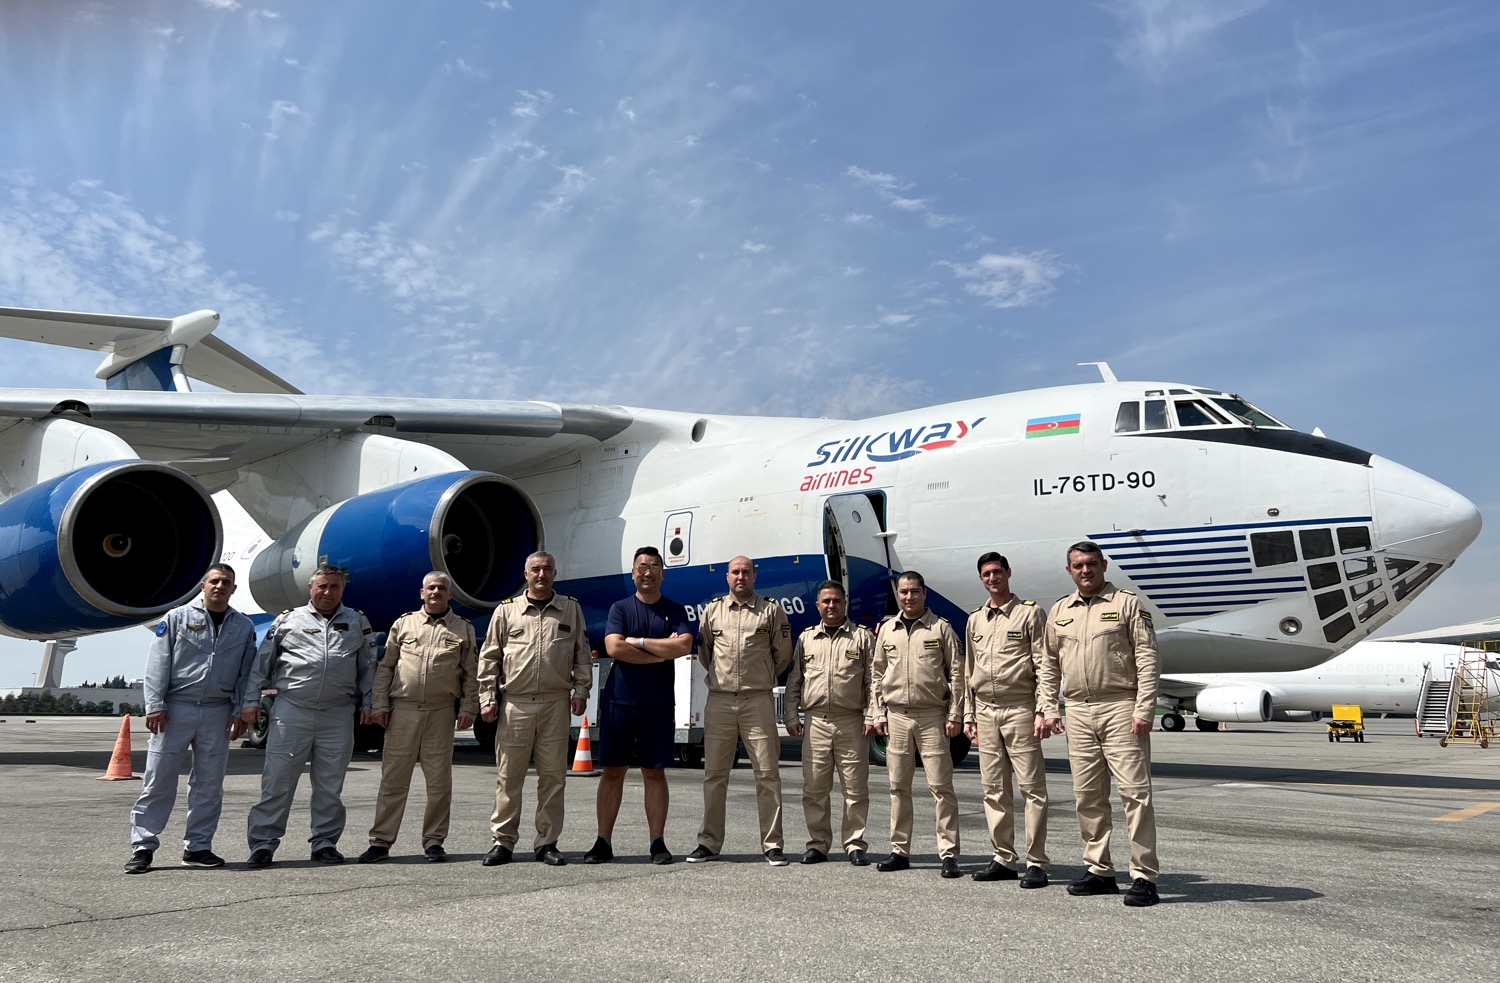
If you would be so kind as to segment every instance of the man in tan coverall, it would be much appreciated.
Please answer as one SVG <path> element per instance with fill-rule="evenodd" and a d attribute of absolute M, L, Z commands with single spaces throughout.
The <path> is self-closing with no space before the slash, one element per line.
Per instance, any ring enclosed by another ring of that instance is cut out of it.
<path fill-rule="evenodd" d="M 1040 701 L 1049 731 L 1066 734 L 1087 872 L 1068 886 L 1069 895 L 1119 894 L 1110 853 L 1112 823 L 1108 778 L 1113 775 L 1127 820 L 1131 850 L 1130 871 L 1133 883 L 1124 895 L 1125 906 L 1142 907 L 1156 904 L 1158 868 L 1149 747 L 1159 681 L 1156 641 L 1151 618 L 1132 591 L 1119 589 L 1103 578 L 1108 564 L 1097 544 L 1085 540 L 1069 548 L 1066 567 L 1078 590 L 1056 602 L 1049 611 L 1044 658 L 1049 667 L 1041 679 Z M 1066 729 L 1059 714 L 1058 681 L 1060 671 L 1068 715 Z"/>
<path fill-rule="evenodd" d="M 479 658 L 480 714 L 487 721 L 500 720 L 496 737 L 497 776 L 496 803 L 490 826 L 495 843 L 483 859 L 483 866 L 496 866 L 510 862 L 518 836 L 523 786 L 530 760 L 535 757 L 537 777 L 536 834 L 533 845 L 536 860 L 555 867 L 567 864 L 557 845 L 563 823 L 570 716 L 583 714 L 592 684 L 591 656 L 584 618 L 577 600 L 555 593 L 556 562 L 549 553 L 537 552 L 527 558 L 524 573 L 527 585 L 524 595 L 502 602 L 493 615 Z"/>
<path fill-rule="evenodd" d="M 1047 784 L 1040 740 L 1050 734 L 1037 703 L 1038 677 L 1044 670 L 1042 655 L 1046 617 L 1034 601 L 1017 598 L 1009 588 L 1011 572 L 1006 557 L 990 551 L 976 561 L 980 579 L 990 597 L 968 617 L 965 633 L 965 670 L 967 685 L 965 732 L 978 745 L 985 811 L 993 853 L 988 867 L 971 875 L 976 882 L 1020 879 L 1021 888 L 1040 888 L 1047 885 Z M 1025 801 L 1027 848 L 1025 874 L 1017 875 L 1020 859 L 1015 849 L 1012 771 Z"/>
<path fill-rule="evenodd" d="M 475 633 L 471 623 L 450 609 L 451 586 L 448 575 L 434 571 L 423 578 L 420 594 L 423 609 L 399 617 L 391 628 L 374 677 L 371 721 L 386 728 L 380 785 L 368 849 L 358 857 L 358 863 L 377 863 L 386 860 L 398 834 L 408 797 L 413 767 L 420 762 L 427 787 L 423 826 L 424 853 L 431 862 L 446 861 L 444 845 L 450 820 L 454 731 L 471 727 L 477 708 Z"/>
<path fill-rule="evenodd" d="M 906 571 L 898 577 L 897 592 L 900 614 L 883 622 L 876 633 L 876 650 L 872 668 L 870 718 L 877 733 L 889 736 L 886 754 L 891 796 L 891 854 L 875 866 L 881 872 L 908 870 L 913 818 L 911 790 L 916 755 L 920 751 L 925 778 L 935 800 L 937 840 L 943 878 L 961 877 L 957 860 L 960 850 L 957 800 L 948 741 L 961 731 L 965 688 L 962 649 L 949 623 L 926 608 L 925 578 L 915 571 Z"/>
<path fill-rule="evenodd" d="M 704 816 L 697 847 L 685 858 L 690 864 L 716 859 L 723 845 L 728 782 L 738 740 L 742 738 L 754 770 L 762 851 L 771 866 L 785 866 L 779 767 L 780 740 L 771 691 L 791 657 L 790 625 L 779 603 L 754 593 L 755 564 L 746 556 L 732 558 L 725 574 L 731 593 L 714 599 L 705 608 L 698 635 L 699 661 L 707 671 L 708 696 L 704 712 L 705 769 L 704 782 Z"/>
<path fill-rule="evenodd" d="M 785 692 L 783 718 L 788 734 L 802 738 L 803 809 L 810 837 L 801 864 L 825 862 L 833 840 L 830 802 L 835 766 L 838 770 L 844 801 L 841 824 L 843 847 L 852 866 L 868 866 L 865 832 L 867 826 L 869 758 L 867 738 L 873 729 L 866 718 L 875 641 L 871 631 L 847 620 L 847 596 L 841 583 L 830 580 L 820 584 L 815 599 L 821 622 L 803 631 L 796 642 Z M 799 706 L 805 713 L 805 726 L 798 714 Z"/>

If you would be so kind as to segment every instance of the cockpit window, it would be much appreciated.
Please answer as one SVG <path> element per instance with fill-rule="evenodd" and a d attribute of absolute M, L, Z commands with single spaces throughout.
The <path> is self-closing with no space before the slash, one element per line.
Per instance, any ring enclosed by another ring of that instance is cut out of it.
<path fill-rule="evenodd" d="M 1140 403 L 1133 401 L 1123 402 L 1119 405 L 1114 429 L 1116 433 L 1132 433 L 1140 430 Z"/>
<path fill-rule="evenodd" d="M 1229 421 L 1219 413 L 1210 407 L 1206 400 L 1182 399 L 1176 401 L 1175 406 L 1179 427 L 1195 427 L 1220 426 L 1227 425 Z"/>
<path fill-rule="evenodd" d="M 1166 401 L 1159 399 L 1145 401 L 1145 427 L 1146 431 L 1165 430 L 1170 428 L 1167 416 Z"/>
<path fill-rule="evenodd" d="M 1262 426 L 1283 429 L 1289 429 L 1288 427 L 1252 405 L 1235 396 L 1214 397 L 1214 402 L 1238 419 L 1255 426 Z"/>

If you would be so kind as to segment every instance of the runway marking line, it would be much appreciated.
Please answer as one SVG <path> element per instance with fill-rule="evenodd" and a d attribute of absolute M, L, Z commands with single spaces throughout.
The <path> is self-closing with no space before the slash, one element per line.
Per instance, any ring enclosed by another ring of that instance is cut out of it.
<path fill-rule="evenodd" d="M 1432 821 L 1447 822 L 1455 822 L 1467 820 L 1491 811 L 1500 809 L 1500 802 L 1480 802 L 1465 808 L 1436 817 L 1432 817 Z"/>

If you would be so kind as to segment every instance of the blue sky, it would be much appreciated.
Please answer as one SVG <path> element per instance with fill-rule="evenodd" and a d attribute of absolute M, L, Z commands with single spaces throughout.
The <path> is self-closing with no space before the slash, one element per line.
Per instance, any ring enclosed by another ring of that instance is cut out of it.
<path fill-rule="evenodd" d="M 1323 431 L 1439 478 L 1492 512 L 1497 470 L 1484 424 L 1495 359 L 1500 153 L 1500 9 L 1489 3 L 1249 0 L 897 4 L 347 0 L 291 2 L 20 0 L 0 23 L 0 304 L 169 316 L 208 306 L 224 313 L 219 334 L 308 391 L 597 400 L 729 412 L 855 416 L 1097 377 L 1079 361 L 1108 360 L 1121 378 L 1165 379 L 1238 391 L 1295 426 Z M 1500 613 L 1500 527 L 1493 527 L 1391 630 L 1411 630 Z M 0 343 L 0 385 L 92 386 L 93 357 Z M 69 664 L 68 683 L 112 672 L 103 652 L 145 650 L 141 638 L 86 641 Z M 40 645 L 0 644 L 0 687 L 30 683 Z M 129 675 L 144 655 L 113 656 Z"/>

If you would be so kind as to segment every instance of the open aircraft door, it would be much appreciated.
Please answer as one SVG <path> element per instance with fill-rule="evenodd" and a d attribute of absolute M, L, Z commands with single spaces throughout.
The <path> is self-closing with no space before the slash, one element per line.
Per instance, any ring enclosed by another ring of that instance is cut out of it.
<path fill-rule="evenodd" d="M 872 629 L 888 613 L 892 600 L 888 536 L 885 529 L 885 496 L 882 492 L 836 494 L 825 499 L 824 520 L 825 553 L 829 578 L 844 583 L 849 599 L 848 615 L 857 623 Z"/>

